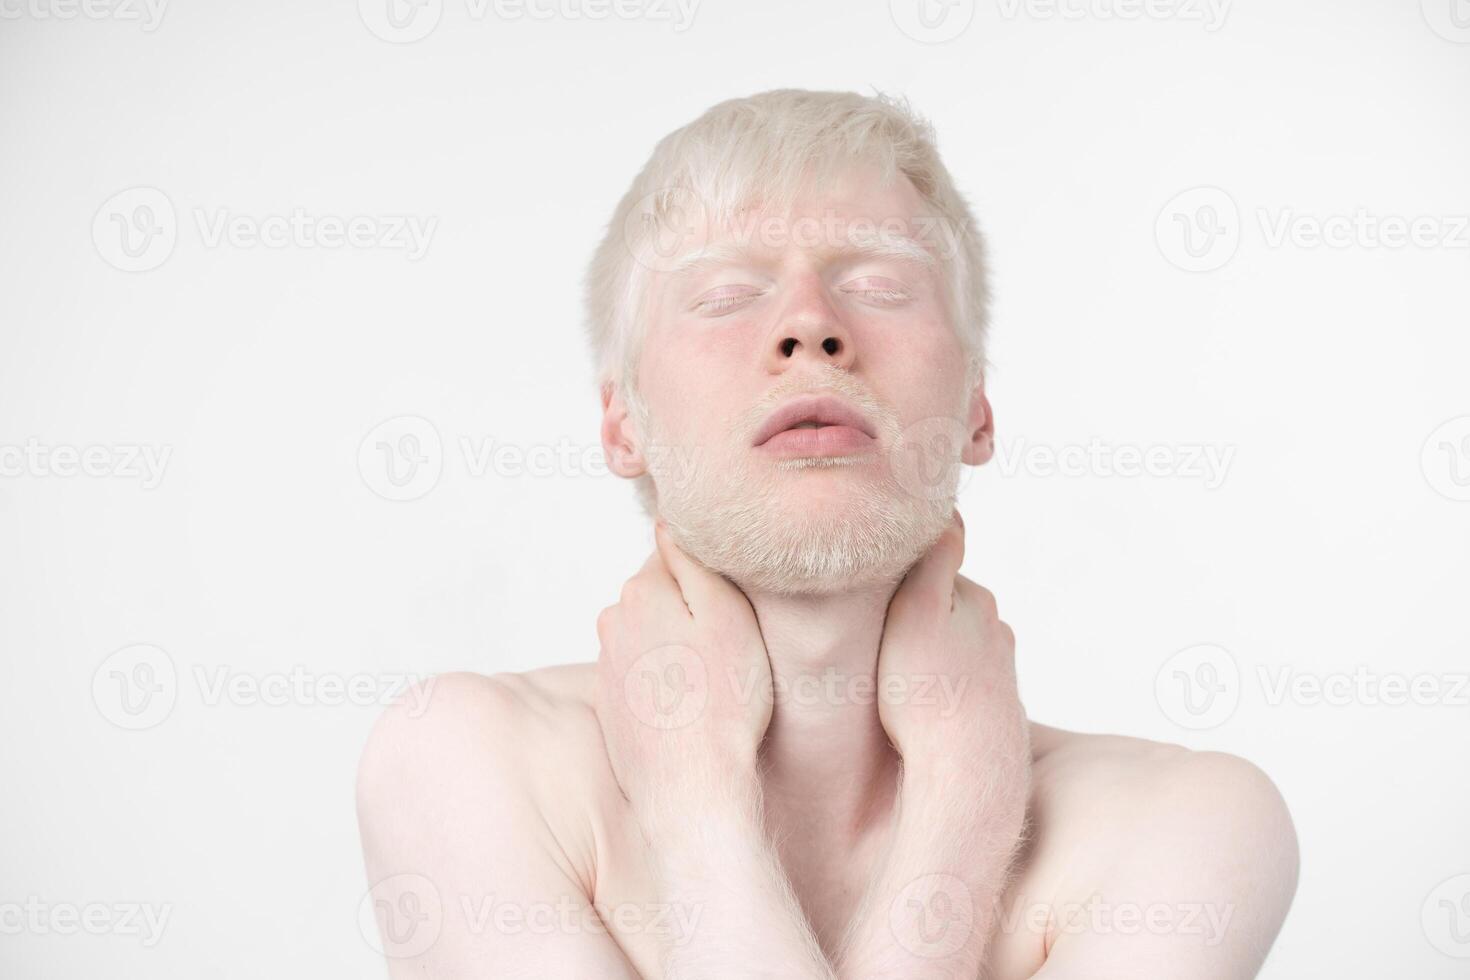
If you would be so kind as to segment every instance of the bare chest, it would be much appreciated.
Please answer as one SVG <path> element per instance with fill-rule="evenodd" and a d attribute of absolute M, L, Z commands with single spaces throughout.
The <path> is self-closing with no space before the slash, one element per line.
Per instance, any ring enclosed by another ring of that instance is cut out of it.
<path fill-rule="evenodd" d="M 729 926 L 704 920 L 699 908 L 683 908 L 661 896 L 654 876 L 652 858 L 634 827 L 606 826 L 606 852 L 601 854 L 594 903 L 607 928 L 643 978 L 659 978 L 660 953 L 665 942 L 697 942 L 700 930 Z M 880 833 L 841 849 L 821 842 L 822 836 L 833 837 L 828 828 L 806 826 L 777 835 L 776 853 L 794 894 L 823 951 L 833 959 L 853 918 L 863 912 L 867 887 L 877 873 L 887 839 Z M 1046 841 L 1037 839 L 1027 848 L 1005 894 L 988 899 L 987 908 L 973 910 L 969 920 L 957 918 L 947 909 L 901 909 L 902 914 L 921 916 L 923 929 L 978 928 L 991 923 L 984 976 L 1000 980 L 1021 980 L 1034 974 L 1044 962 L 1047 922 L 1034 912 L 1032 896 L 1046 895 L 1056 887 Z"/>

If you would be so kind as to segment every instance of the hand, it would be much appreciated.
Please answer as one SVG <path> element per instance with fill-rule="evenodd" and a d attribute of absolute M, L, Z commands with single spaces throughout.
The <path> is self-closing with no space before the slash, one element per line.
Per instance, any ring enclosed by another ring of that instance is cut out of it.
<path fill-rule="evenodd" d="M 839 977 L 976 977 L 982 970 L 1007 869 L 1023 832 L 1030 781 L 1028 724 L 1016 690 L 1013 633 L 998 617 L 993 595 L 958 574 L 964 552 L 964 527 L 956 513 L 955 521 L 906 577 L 890 601 L 878 657 L 879 718 L 903 759 L 897 818 L 883 866 L 864 900 L 864 912 L 839 957 Z M 948 925 L 936 934 L 929 931 L 928 909 L 949 908 Z"/>
<path fill-rule="evenodd" d="M 903 759 L 906 773 L 938 767 L 951 774 L 956 765 L 988 775 L 1029 769 L 1028 723 L 1016 689 L 1013 630 L 999 619 L 993 594 L 958 574 L 964 556 L 965 532 L 959 513 L 926 556 L 912 568 L 889 603 L 878 660 L 880 720 Z"/>
<path fill-rule="evenodd" d="M 624 585 L 619 602 L 601 612 L 596 625 L 602 649 L 599 657 L 597 709 L 614 773 L 636 811 L 664 811 L 680 805 L 700 805 L 743 786 L 758 787 L 757 752 L 770 721 L 773 703 L 769 660 L 752 606 L 739 588 L 681 553 L 660 521 L 655 530 L 657 548 L 642 569 Z"/>

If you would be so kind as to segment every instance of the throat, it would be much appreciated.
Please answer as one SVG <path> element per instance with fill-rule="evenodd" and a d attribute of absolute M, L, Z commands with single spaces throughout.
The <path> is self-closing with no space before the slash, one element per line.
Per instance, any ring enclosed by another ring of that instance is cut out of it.
<path fill-rule="evenodd" d="M 793 771 L 766 774 L 764 803 L 766 826 L 781 867 L 822 951 L 830 959 L 834 958 L 863 900 L 891 834 L 897 794 L 898 769 L 896 752 L 891 763 L 884 761 L 869 772 L 868 778 L 843 785 L 832 777 L 831 766 L 815 775 L 820 782 L 804 781 Z"/>
<path fill-rule="evenodd" d="M 881 723 L 876 685 L 877 663 L 887 606 L 897 582 L 854 591 L 795 596 L 746 590 L 758 620 L 771 665 L 774 698 L 771 721 L 760 750 L 764 814 L 769 833 L 792 888 L 825 952 L 832 955 L 857 907 L 888 838 L 897 797 L 901 761 Z"/>

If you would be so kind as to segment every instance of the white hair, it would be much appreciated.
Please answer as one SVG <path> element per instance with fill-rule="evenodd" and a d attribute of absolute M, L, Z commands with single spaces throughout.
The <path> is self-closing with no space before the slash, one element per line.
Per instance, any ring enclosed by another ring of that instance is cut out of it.
<path fill-rule="evenodd" d="M 697 119 L 662 139 L 623 197 L 592 260 L 586 280 L 587 323 L 600 387 L 615 386 L 630 392 L 636 385 L 635 366 L 643 333 L 643 302 L 650 265 L 645 258 L 661 230 L 669 229 L 683 203 L 693 201 L 711 221 L 727 220 L 742 206 L 758 198 L 764 205 L 789 208 L 803 190 L 859 166 L 876 166 L 884 183 L 906 176 L 937 219 L 944 240 L 940 252 L 956 331 L 977 375 L 983 365 L 989 298 L 983 241 L 970 210 L 939 157 L 932 127 L 897 96 L 781 89 L 716 104 Z"/>

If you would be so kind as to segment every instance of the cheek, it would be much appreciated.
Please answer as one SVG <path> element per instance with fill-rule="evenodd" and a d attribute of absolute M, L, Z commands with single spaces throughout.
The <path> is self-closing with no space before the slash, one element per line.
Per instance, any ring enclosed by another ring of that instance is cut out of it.
<path fill-rule="evenodd" d="M 663 441 L 683 446 L 718 445 L 728 434 L 728 418 L 732 412 L 732 398 L 718 383 L 721 377 L 708 362 L 708 355 L 686 358 L 669 351 L 665 356 L 644 359 L 646 385 L 644 393 L 654 436 Z"/>
<path fill-rule="evenodd" d="M 962 346 L 947 326 L 935 325 L 927 328 L 917 328 L 901 334 L 893 332 L 870 343 L 874 376 L 882 378 L 882 387 L 905 422 L 941 415 L 952 415 L 965 398 L 965 356 Z"/>

